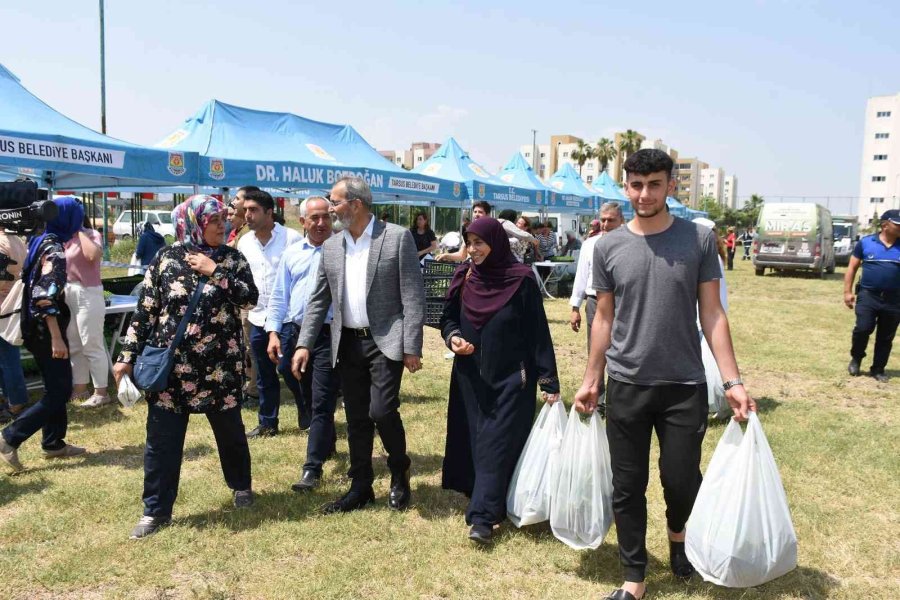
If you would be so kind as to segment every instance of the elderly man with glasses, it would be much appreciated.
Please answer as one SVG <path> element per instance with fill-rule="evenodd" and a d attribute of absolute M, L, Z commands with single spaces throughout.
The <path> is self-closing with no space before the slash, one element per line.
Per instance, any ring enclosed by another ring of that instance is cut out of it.
<path fill-rule="evenodd" d="M 585 308 L 587 324 L 587 335 L 588 345 L 590 344 L 591 326 L 595 313 L 597 301 L 596 294 L 592 287 L 593 254 L 594 246 L 602 236 L 624 224 L 624 216 L 620 204 L 616 202 L 609 202 L 601 205 L 599 222 L 600 230 L 598 235 L 593 235 L 583 242 L 580 252 L 570 302 L 571 307 L 570 324 L 573 331 L 579 332 L 582 320 L 580 310 L 581 304 L 585 301 Z"/>
<path fill-rule="evenodd" d="M 328 197 L 335 226 L 343 232 L 324 241 L 316 286 L 306 308 L 292 364 L 295 376 L 302 378 L 310 362 L 310 354 L 332 307 L 331 360 L 340 378 L 347 421 L 351 487 L 345 495 L 322 508 L 324 513 L 347 512 L 359 509 L 374 501 L 372 453 L 376 428 L 388 455 L 387 462 L 391 475 L 388 503 L 391 509 L 404 511 L 410 504 L 410 459 L 407 453 L 406 434 L 399 412 L 400 402 L 399 392 L 404 367 L 413 373 L 421 368 L 425 300 L 424 285 L 414 240 L 409 230 L 390 223 L 381 223 L 372 213 L 372 192 L 362 177 L 350 176 L 337 181 Z"/>

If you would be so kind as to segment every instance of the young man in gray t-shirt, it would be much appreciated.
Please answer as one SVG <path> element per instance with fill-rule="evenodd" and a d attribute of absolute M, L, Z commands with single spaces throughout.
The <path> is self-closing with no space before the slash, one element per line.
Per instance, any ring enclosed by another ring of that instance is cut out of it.
<path fill-rule="evenodd" d="M 635 219 L 598 241 L 594 248 L 593 286 L 597 294 L 597 306 L 591 333 L 589 360 L 582 386 L 574 397 L 577 410 L 592 413 L 604 388 L 603 372 L 610 376 L 606 387 L 607 427 L 613 475 L 613 506 L 625 583 L 607 597 L 613 600 L 640 600 L 645 592 L 647 508 L 646 503 L 651 435 L 655 428 L 660 444 L 660 474 L 664 492 L 672 573 L 685 580 L 694 573 L 684 551 L 684 528 L 701 482 L 700 453 L 707 422 L 707 390 L 696 323 L 698 304 L 701 326 L 726 385 L 726 396 L 736 418 L 743 421 L 756 406 L 743 387 L 735 359 L 727 318 L 719 299 L 719 268 L 713 232 L 668 214 L 665 198 L 674 191 L 671 157 L 659 150 L 646 149 L 634 153 L 625 161 L 626 192 L 635 210 Z"/>

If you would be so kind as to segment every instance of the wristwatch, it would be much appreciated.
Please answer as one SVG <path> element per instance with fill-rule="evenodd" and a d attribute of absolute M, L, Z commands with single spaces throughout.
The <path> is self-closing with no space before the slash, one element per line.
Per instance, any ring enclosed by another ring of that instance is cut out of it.
<path fill-rule="evenodd" d="M 730 380 L 723 383 L 723 389 L 727 391 L 731 388 L 739 385 L 743 385 L 743 382 L 741 378 L 735 378 L 737 379 Z"/>

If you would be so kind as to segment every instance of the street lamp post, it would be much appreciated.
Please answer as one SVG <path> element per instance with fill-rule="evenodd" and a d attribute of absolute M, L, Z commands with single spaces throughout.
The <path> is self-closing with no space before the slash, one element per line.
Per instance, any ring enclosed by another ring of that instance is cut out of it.
<path fill-rule="evenodd" d="M 105 74 L 105 31 L 104 0 L 99 0 L 100 38 L 100 67 L 101 99 L 101 133 L 106 134 L 107 130 L 106 125 L 106 97 Z M 102 195 L 103 203 L 103 233 L 102 237 L 103 257 L 107 262 L 110 258 L 110 253 L 108 245 L 108 196 L 105 190 Z"/>
<path fill-rule="evenodd" d="M 532 166 L 536 174 L 538 171 L 537 163 L 537 159 L 538 153 L 537 154 L 536 136 L 537 130 L 532 128 L 533 137 L 532 160 Z"/>

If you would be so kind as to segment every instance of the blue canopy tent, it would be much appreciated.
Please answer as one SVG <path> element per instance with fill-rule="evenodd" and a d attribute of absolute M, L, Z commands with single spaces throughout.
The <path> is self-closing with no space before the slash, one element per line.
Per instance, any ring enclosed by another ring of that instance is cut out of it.
<path fill-rule="evenodd" d="M 191 185 L 196 183 L 198 157 L 195 153 L 177 151 L 169 152 L 124 142 L 96 132 L 64 116 L 30 93 L 10 71 L 0 65 L 0 177 L 10 180 L 22 175 L 38 180 L 38 184 L 51 190 L 111 189 L 127 186 Z"/>
<path fill-rule="evenodd" d="M 687 207 L 685 206 L 676 199 L 672 197 L 667 197 L 666 202 L 670 213 L 675 216 L 683 218 L 688 218 Z"/>
<path fill-rule="evenodd" d="M 591 189 L 597 196 L 600 203 L 611 202 L 618 202 L 622 209 L 625 219 L 631 219 L 634 215 L 634 211 L 630 202 L 624 194 L 619 186 L 610 176 L 605 170 L 593 182 Z"/>
<path fill-rule="evenodd" d="M 504 184 L 514 186 L 519 190 L 528 190 L 533 207 L 539 207 L 548 201 L 549 195 L 552 190 L 538 177 L 532 168 L 519 152 L 516 152 L 499 173 L 494 176 Z"/>
<path fill-rule="evenodd" d="M 346 175 L 362 176 L 370 185 L 376 202 L 405 204 L 448 203 L 458 207 L 459 199 L 452 196 L 452 187 L 437 179 L 405 171 L 383 157 L 351 126 L 318 122 L 292 114 L 249 109 L 211 100 L 177 129 L 158 144 L 160 148 L 200 153 L 198 179 L 201 186 L 217 188 L 252 185 L 279 190 L 292 190 L 301 196 L 327 192 L 337 180 Z"/>
<path fill-rule="evenodd" d="M 581 214 L 590 214 L 596 211 L 595 193 L 588 189 L 579 175 L 569 163 L 564 163 L 548 181 L 551 191 L 547 206 L 547 212 L 573 212 Z"/>
<path fill-rule="evenodd" d="M 471 202 L 484 200 L 499 208 L 529 209 L 536 210 L 540 205 L 541 192 L 535 188 L 521 187 L 501 180 L 489 174 L 482 166 L 471 159 L 469 155 L 454 138 L 450 137 L 429 159 L 414 169 L 415 173 L 426 175 L 452 182 L 453 196 Z"/>

